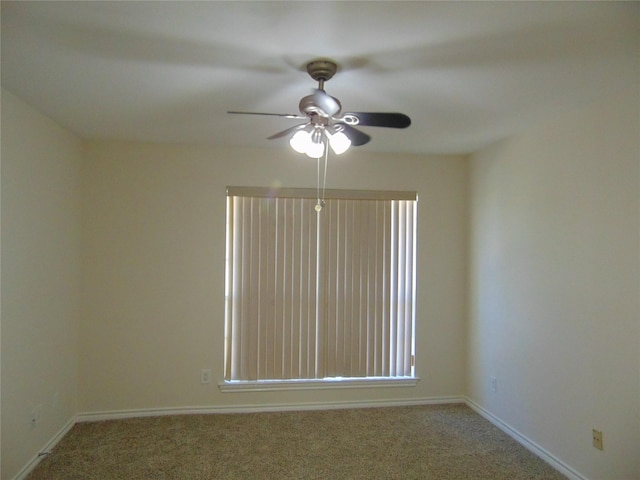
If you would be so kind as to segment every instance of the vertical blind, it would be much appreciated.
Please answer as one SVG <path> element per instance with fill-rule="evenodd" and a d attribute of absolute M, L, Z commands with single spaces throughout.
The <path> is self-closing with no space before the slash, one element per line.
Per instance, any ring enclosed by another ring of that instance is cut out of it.
<path fill-rule="evenodd" d="M 415 192 L 391 192 L 326 190 L 324 208 L 318 213 L 314 208 L 317 202 L 314 190 L 227 187 L 227 239 L 225 361 L 225 380 L 237 381 L 378 377 L 413 377 L 415 305 L 416 213 L 417 196 Z"/>

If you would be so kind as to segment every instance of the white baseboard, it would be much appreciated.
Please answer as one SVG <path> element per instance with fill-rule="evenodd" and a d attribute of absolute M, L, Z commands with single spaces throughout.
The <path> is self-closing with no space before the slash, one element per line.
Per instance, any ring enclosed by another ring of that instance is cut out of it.
<path fill-rule="evenodd" d="M 465 402 L 468 406 L 525 447 L 537 456 L 544 460 L 561 473 L 566 476 L 571 480 L 589 480 L 574 469 L 528 438 L 470 399 L 465 397 Z"/>
<path fill-rule="evenodd" d="M 272 405 L 256 404 L 191 407 L 167 408 L 124 410 L 80 413 L 76 416 L 77 423 L 140 417 L 197 414 L 253 413 L 266 412 L 335 409 L 384 407 L 435 404 L 465 403 L 465 398 L 461 396 L 448 396 L 446 397 L 433 397 L 405 400 L 386 400 L 331 402 L 271 404 Z"/>
<path fill-rule="evenodd" d="M 23 480 L 37 465 L 46 455 L 46 452 L 50 452 L 57 444 L 70 430 L 76 424 L 76 417 L 74 416 L 55 434 L 53 438 L 46 443 L 39 451 L 16 475 L 12 480 Z"/>

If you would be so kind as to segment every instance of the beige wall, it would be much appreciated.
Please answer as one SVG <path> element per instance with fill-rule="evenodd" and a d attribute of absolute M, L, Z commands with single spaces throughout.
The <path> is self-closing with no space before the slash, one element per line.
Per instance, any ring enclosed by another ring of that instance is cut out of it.
<path fill-rule="evenodd" d="M 330 162 L 327 185 L 331 188 L 381 189 L 406 189 L 419 191 L 419 241 L 417 343 L 417 371 L 421 379 L 417 387 L 249 393 L 221 393 L 217 386 L 223 374 L 225 187 L 229 185 L 314 187 L 316 183 L 316 163 L 283 147 L 259 150 L 95 142 L 87 144 L 84 180 L 84 246 L 85 284 L 80 363 L 80 412 L 94 412 L 152 408 L 295 404 L 302 403 L 417 399 L 464 394 L 465 383 L 466 251 L 467 161 L 458 157 L 428 157 L 405 155 L 373 155 L 354 151 Z M 211 368 L 213 383 L 200 385 L 200 369 Z"/>
<path fill-rule="evenodd" d="M 637 88 L 580 111 L 557 118 L 471 157 L 471 227 L 469 358 L 469 395 L 475 402 L 591 480 L 640 478 L 638 447 L 640 443 L 640 304 L 639 241 L 640 199 L 639 97 Z M 595 450 L 591 444 L 592 427 L 604 432 L 604 451 Z M 490 377 L 497 377 L 498 392 L 491 392 Z"/>
<path fill-rule="evenodd" d="M 81 145 L 78 139 L 3 89 L 2 94 L 2 171 L 1 198 L 2 228 L 2 335 L 1 339 L 2 421 L 2 478 L 11 478 L 76 415 L 78 407 L 77 399 L 78 353 L 77 343 L 80 302 L 80 211 Z M 42 406 L 41 421 L 34 429 L 31 425 L 31 413 L 38 404 Z"/>

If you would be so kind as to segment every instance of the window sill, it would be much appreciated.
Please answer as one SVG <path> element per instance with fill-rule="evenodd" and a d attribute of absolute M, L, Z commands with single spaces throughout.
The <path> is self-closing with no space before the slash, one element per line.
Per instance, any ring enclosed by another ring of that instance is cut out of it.
<path fill-rule="evenodd" d="M 218 384 L 222 393 L 237 392 L 275 391 L 292 390 L 306 390 L 325 389 L 348 388 L 368 388 L 391 387 L 416 387 L 419 378 L 415 377 L 382 377 L 378 378 L 370 377 L 365 378 L 334 378 L 314 380 L 273 380 L 251 381 L 224 381 Z"/>

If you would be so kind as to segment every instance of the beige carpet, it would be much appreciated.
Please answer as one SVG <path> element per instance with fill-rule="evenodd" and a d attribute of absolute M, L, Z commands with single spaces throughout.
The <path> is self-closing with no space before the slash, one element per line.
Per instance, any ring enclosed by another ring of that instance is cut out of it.
<path fill-rule="evenodd" d="M 463 404 L 423 406 L 245 414 L 222 414 L 152 417 L 77 424 L 29 476 L 27 480 L 119 479 L 128 480 L 243 479 L 415 479 L 558 480 L 566 478 Z"/>

